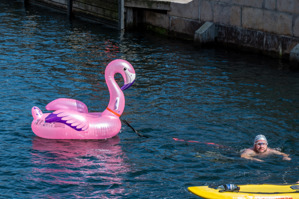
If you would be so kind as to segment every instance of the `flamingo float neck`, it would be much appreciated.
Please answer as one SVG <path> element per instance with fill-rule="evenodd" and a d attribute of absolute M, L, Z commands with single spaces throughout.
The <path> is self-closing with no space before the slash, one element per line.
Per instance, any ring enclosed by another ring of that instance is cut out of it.
<path fill-rule="evenodd" d="M 122 60 L 115 60 L 108 64 L 106 68 L 105 73 L 105 77 L 106 83 L 108 87 L 110 96 L 109 104 L 103 114 L 107 113 L 115 115 L 119 117 L 121 116 L 124 110 L 125 104 L 125 96 L 124 98 L 123 90 L 125 90 L 131 86 L 134 82 L 135 78 L 135 72 L 133 68 L 129 62 Z M 117 72 L 121 74 L 124 80 L 124 85 L 121 89 L 118 85 L 115 80 L 115 74 L 117 74 Z"/>

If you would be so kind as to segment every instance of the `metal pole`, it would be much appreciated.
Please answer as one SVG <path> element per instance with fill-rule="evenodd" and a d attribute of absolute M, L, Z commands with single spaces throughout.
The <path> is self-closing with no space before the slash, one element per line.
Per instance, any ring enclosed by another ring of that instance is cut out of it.
<path fill-rule="evenodd" d="M 67 15 L 69 19 L 71 19 L 73 14 L 72 14 L 73 0 L 68 0 L 67 5 Z"/>
<path fill-rule="evenodd" d="M 124 0 L 118 0 L 118 20 L 119 24 L 118 26 L 120 30 L 124 30 L 125 29 L 125 25 L 124 22 L 125 24 L 124 17 L 125 19 L 124 14 L 125 10 L 124 5 Z"/>
<path fill-rule="evenodd" d="M 24 0 L 24 3 L 25 7 L 29 5 L 29 0 Z"/>

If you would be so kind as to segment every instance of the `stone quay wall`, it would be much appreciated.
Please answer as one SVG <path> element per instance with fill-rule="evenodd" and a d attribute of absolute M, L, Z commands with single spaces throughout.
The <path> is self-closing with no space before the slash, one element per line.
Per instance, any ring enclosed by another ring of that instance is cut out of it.
<path fill-rule="evenodd" d="M 131 9 L 143 8 L 143 15 L 136 15 L 142 17 L 143 23 L 148 25 L 154 30 L 159 32 L 177 37 L 183 37 L 193 39 L 198 44 L 203 44 L 213 42 L 242 48 L 247 50 L 252 50 L 272 55 L 276 57 L 290 57 L 294 48 L 299 42 L 299 0 L 168 0 L 158 1 L 144 0 L 140 0 L 136 3 L 137 0 L 125 0 L 126 10 L 132 12 Z M 209 27 L 209 30 L 205 30 L 202 36 L 200 32 L 203 27 Z M 212 23 L 210 26 L 203 24 L 207 22 Z M 133 24 L 131 19 L 129 24 Z M 299 55 L 297 51 L 298 60 Z"/>
<path fill-rule="evenodd" d="M 69 17 L 72 15 L 89 19 L 127 31 L 131 28 L 145 27 L 165 35 L 192 40 L 197 45 L 204 45 L 209 43 L 233 46 L 240 49 L 257 51 L 265 54 L 269 54 L 275 57 L 281 57 L 293 60 L 299 64 L 299 0 L 108 0 L 23 0 L 26 2 L 33 2 L 41 4 L 45 4 L 49 7 L 56 7 L 67 13 Z"/>
<path fill-rule="evenodd" d="M 208 21 L 223 25 L 239 27 L 246 29 L 261 31 L 281 35 L 299 37 L 299 0 L 200 0 L 200 4 L 199 7 L 200 11 L 199 20 L 204 21 Z"/>
<path fill-rule="evenodd" d="M 299 43 L 299 0 L 200 0 L 199 5 L 199 20 L 212 22 L 216 24 L 216 40 L 220 42 L 237 45 L 241 44 L 242 46 L 281 56 L 289 55 L 294 47 Z"/>

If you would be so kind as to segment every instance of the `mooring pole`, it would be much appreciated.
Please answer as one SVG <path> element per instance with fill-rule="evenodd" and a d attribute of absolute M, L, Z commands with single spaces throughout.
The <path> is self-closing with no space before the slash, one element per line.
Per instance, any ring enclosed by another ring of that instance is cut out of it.
<path fill-rule="evenodd" d="M 24 3 L 25 7 L 28 6 L 29 2 L 29 0 L 24 0 Z"/>
<path fill-rule="evenodd" d="M 124 30 L 125 28 L 124 14 L 125 10 L 124 5 L 124 0 L 118 0 L 118 24 L 119 22 L 118 27 L 120 30 Z"/>
<path fill-rule="evenodd" d="M 68 0 L 67 5 L 67 13 L 68 19 L 71 19 L 72 18 L 72 14 L 73 0 Z"/>

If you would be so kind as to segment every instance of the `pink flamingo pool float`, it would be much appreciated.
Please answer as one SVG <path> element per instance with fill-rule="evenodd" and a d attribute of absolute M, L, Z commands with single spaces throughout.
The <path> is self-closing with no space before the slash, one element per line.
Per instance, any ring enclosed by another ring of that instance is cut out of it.
<path fill-rule="evenodd" d="M 119 118 L 124 111 L 125 103 L 124 95 L 122 91 L 130 87 L 134 83 L 136 75 L 135 76 L 135 71 L 131 64 L 125 60 L 117 59 L 108 64 L 105 71 L 105 78 L 110 94 L 110 100 L 106 109 L 102 112 L 88 112 L 88 107 L 82 102 L 74 99 L 60 98 L 49 103 L 46 107 L 47 110 L 55 112 L 49 113 L 43 113 L 38 107 L 34 106 L 32 109 L 32 113 L 33 119 L 31 127 L 33 132 L 40 137 L 50 139 L 104 139 L 111 138 L 118 134 L 121 128 L 121 122 Z M 120 73 L 124 80 L 124 86 L 120 88 L 113 77 L 116 73 Z"/>

